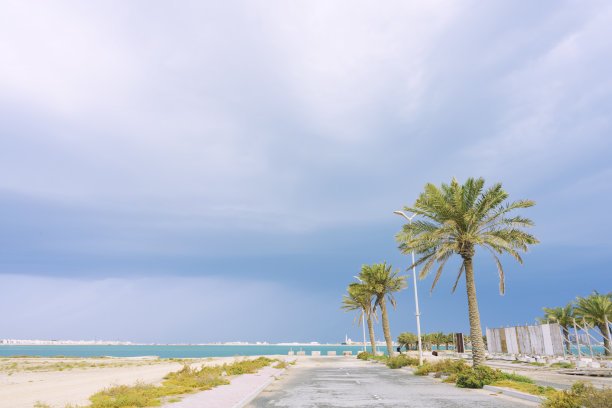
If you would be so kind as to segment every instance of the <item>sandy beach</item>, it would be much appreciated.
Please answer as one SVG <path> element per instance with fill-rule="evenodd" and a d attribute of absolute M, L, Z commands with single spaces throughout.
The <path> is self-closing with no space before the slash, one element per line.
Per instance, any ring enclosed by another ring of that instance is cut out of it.
<path fill-rule="evenodd" d="M 88 405 L 88 398 L 95 393 L 113 385 L 132 385 L 138 383 L 160 384 L 164 376 L 170 372 L 180 370 L 184 362 L 150 357 L 126 358 L 17 358 L 0 358 L 0 408 L 32 408 L 38 401 L 54 408 L 64 408 L 67 404 L 80 405 Z M 203 364 L 214 365 L 234 362 L 236 357 L 217 357 L 204 359 L 191 359 L 185 360 L 194 367 L 199 367 Z"/>

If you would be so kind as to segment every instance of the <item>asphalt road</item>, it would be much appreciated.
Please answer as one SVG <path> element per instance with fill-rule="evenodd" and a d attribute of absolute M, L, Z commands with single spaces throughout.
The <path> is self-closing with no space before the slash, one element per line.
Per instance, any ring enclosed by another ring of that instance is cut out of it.
<path fill-rule="evenodd" d="M 288 374 L 272 384 L 247 406 L 251 408 L 276 407 L 307 408 L 345 407 L 357 408 L 368 407 L 481 407 L 502 408 L 536 406 L 532 403 L 521 402 L 479 390 L 469 390 L 457 388 L 452 385 L 441 383 L 430 378 L 417 376 L 403 369 L 393 370 L 379 364 L 341 357 L 337 358 L 324 357 L 300 363 L 288 370 Z"/>

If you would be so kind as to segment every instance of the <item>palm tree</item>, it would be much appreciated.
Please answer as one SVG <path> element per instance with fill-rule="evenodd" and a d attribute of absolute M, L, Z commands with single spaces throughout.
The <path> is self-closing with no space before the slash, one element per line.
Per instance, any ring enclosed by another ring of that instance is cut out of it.
<path fill-rule="evenodd" d="M 574 313 L 573 302 L 570 302 L 564 307 L 547 308 L 545 307 L 541 309 L 545 312 L 544 318 L 539 318 L 536 320 L 540 323 L 557 322 L 563 330 L 563 340 L 568 354 L 570 353 L 569 330 L 573 323 L 575 317 Z"/>
<path fill-rule="evenodd" d="M 536 203 L 530 200 L 521 200 L 510 203 L 506 201 L 508 195 L 498 183 L 484 191 L 484 180 L 469 178 L 464 185 L 460 185 L 454 177 L 450 185 L 443 183 L 440 188 L 430 183 L 425 186 L 425 191 L 421 193 L 412 207 L 404 207 L 404 211 L 411 212 L 423 218 L 404 225 L 402 231 L 396 235 L 402 254 L 408 254 L 412 251 L 421 256 L 415 261 L 414 266 L 423 265 L 418 277 L 425 278 L 435 264 L 440 263 L 432 285 L 432 292 L 448 260 L 454 254 L 461 255 L 462 263 L 452 291 L 454 291 L 461 276 L 465 274 L 471 337 L 473 341 L 472 353 L 474 366 L 484 364 L 485 355 L 474 281 L 473 259 L 476 247 L 479 246 L 489 251 L 495 259 L 500 279 L 500 293 L 504 295 L 505 283 L 502 265 L 497 255 L 509 253 L 521 264 L 522 260 L 517 251 L 528 251 L 528 245 L 540 243 L 535 237 L 522 231 L 520 227 L 529 227 L 533 225 L 531 220 L 518 216 L 509 217 L 509 213 L 515 209 L 531 207 Z"/>
<path fill-rule="evenodd" d="M 365 287 L 367 292 L 375 297 L 375 305 L 380 307 L 382 320 L 383 332 L 386 342 L 389 358 L 394 356 L 392 341 L 389 325 L 386 302 L 387 298 L 395 310 L 396 302 L 393 296 L 393 292 L 398 292 L 406 287 L 405 276 L 397 276 L 400 271 L 399 269 L 394 272 L 391 271 L 392 266 L 385 263 L 369 265 L 363 265 L 359 277 Z"/>
<path fill-rule="evenodd" d="M 432 333 L 431 337 L 432 341 L 436 346 L 436 350 L 439 351 L 440 349 L 440 345 L 445 342 L 446 338 L 443 332 L 434 332 L 436 333 Z"/>
<path fill-rule="evenodd" d="M 608 322 L 612 321 L 612 299 L 611 301 L 612 292 L 602 295 L 595 291 L 586 298 L 578 297 L 576 299 L 574 312 L 576 317 L 584 318 L 588 324 L 596 326 L 602 334 L 604 341 L 605 355 L 608 356 L 612 355 L 608 334 L 606 318 Z"/>
<path fill-rule="evenodd" d="M 412 345 L 414 344 L 418 344 L 418 338 L 416 334 L 408 332 L 400 333 L 398 337 L 398 342 L 401 347 L 405 347 L 407 349 L 405 350 L 413 349 Z"/>
<path fill-rule="evenodd" d="M 453 343 L 453 333 L 448 333 L 450 334 L 446 334 L 444 340 L 445 346 L 445 350 L 450 350 L 449 344 L 452 343 Z"/>
<path fill-rule="evenodd" d="M 365 319 L 367 322 L 371 344 L 372 354 L 376 356 L 376 347 L 372 317 L 374 317 L 377 321 L 377 316 L 374 303 L 373 305 L 373 297 L 366 289 L 365 285 L 358 283 L 351 283 L 347 290 L 348 294 L 345 294 L 342 301 L 343 305 L 341 308 L 348 312 L 349 311 L 360 311 L 355 320 L 359 322 L 359 326 L 361 326 L 362 317 L 365 313 Z"/>

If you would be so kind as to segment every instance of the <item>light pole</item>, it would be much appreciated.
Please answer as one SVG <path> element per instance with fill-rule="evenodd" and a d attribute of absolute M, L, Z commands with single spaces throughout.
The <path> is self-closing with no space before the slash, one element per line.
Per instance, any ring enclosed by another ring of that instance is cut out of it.
<path fill-rule="evenodd" d="M 420 316 L 418 298 L 417 288 L 416 273 L 416 269 L 414 265 L 415 261 L 414 254 L 414 249 L 412 252 L 413 276 L 414 283 L 415 305 L 416 309 L 417 331 L 418 337 L 419 359 L 419 364 L 423 366 L 422 346 L 421 337 L 420 320 Z M 411 225 L 412 219 L 417 215 L 413 214 L 410 218 L 404 212 L 400 211 L 394 211 L 394 213 L 402 216 L 408 220 Z"/>

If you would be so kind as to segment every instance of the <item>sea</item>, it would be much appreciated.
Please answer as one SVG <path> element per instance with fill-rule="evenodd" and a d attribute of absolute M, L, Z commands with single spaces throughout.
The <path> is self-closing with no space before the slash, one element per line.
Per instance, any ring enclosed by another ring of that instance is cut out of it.
<path fill-rule="evenodd" d="M 272 355 L 287 355 L 291 351 L 305 351 L 307 355 L 311 355 L 312 351 L 320 351 L 322 355 L 327 355 L 327 351 L 335 351 L 337 355 L 342 355 L 344 351 L 351 351 L 355 355 L 363 350 L 363 346 L 357 345 L 0 345 L 0 357 L 23 356 L 50 357 L 99 357 L 103 356 L 114 357 L 129 357 L 156 356 L 160 358 L 197 358 Z M 593 354 L 603 354 L 603 347 L 593 346 Z M 590 350 L 583 345 L 581 349 L 583 356 L 590 356 Z M 377 350 L 387 353 L 387 346 L 377 345 Z M 576 348 L 572 346 L 572 354 L 577 354 Z"/>
<path fill-rule="evenodd" d="M 156 356 L 160 358 L 196 358 L 267 355 L 287 355 L 291 351 L 305 351 L 308 356 L 313 351 L 320 351 L 322 355 L 327 355 L 327 351 L 335 351 L 337 355 L 342 355 L 344 351 L 351 351 L 354 355 L 363 350 L 363 346 L 349 345 L 0 345 L 0 357 L 21 356 L 56 357 L 60 356 L 69 357 L 98 357 L 102 356 L 121 357 Z M 377 346 L 377 350 L 387 352 L 386 346 Z"/>

